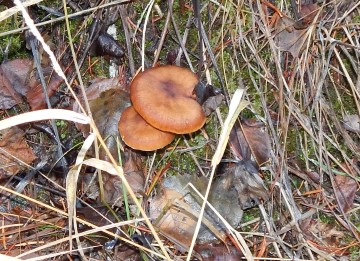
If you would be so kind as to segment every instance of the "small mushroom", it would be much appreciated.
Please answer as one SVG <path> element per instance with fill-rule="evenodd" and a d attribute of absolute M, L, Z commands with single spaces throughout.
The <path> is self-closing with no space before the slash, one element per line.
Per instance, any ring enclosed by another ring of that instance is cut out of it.
<path fill-rule="evenodd" d="M 130 94 L 131 100 L 136 111 L 140 114 L 143 119 L 155 128 L 168 132 L 179 134 L 184 134 L 196 131 L 204 125 L 205 121 L 205 115 L 199 103 L 194 99 L 193 90 L 199 81 L 194 73 L 187 69 L 175 66 L 167 65 L 148 69 L 138 74 L 132 81 L 130 89 Z"/>
<path fill-rule="evenodd" d="M 130 147 L 134 149 L 145 151 L 151 151 L 156 150 L 162 148 L 172 142 L 176 134 L 161 131 L 153 127 L 144 120 L 135 110 L 131 105 L 125 109 L 122 113 L 118 126 L 121 137 L 126 144 Z"/>

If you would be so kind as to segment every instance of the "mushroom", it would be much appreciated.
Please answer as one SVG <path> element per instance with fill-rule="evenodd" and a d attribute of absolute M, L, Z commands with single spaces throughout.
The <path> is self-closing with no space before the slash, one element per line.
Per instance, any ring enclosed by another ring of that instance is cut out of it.
<path fill-rule="evenodd" d="M 151 151 L 162 148 L 172 142 L 176 134 L 161 131 L 153 127 L 144 120 L 135 110 L 131 105 L 125 109 L 122 113 L 118 126 L 121 137 L 125 143 L 129 146 L 134 149 L 145 151 Z"/>
<path fill-rule="evenodd" d="M 194 99 L 193 90 L 199 81 L 194 73 L 187 69 L 175 66 L 168 65 L 148 69 L 138 74 L 132 81 L 130 89 L 130 98 L 135 109 L 145 121 L 157 129 L 172 133 L 181 134 L 190 133 L 198 130 L 205 124 L 205 115 L 199 103 Z"/>

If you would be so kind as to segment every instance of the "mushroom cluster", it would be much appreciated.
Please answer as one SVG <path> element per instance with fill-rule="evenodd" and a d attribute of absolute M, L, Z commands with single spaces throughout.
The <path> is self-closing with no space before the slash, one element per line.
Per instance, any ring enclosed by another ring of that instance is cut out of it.
<path fill-rule="evenodd" d="M 175 66 L 167 65 L 168 66 L 154 67 L 138 74 L 133 80 L 130 87 L 130 98 L 133 105 L 124 110 L 119 122 L 119 132 L 124 142 L 129 146 L 137 150 L 150 151 L 162 148 L 170 143 L 174 138 L 176 134 L 184 134 L 194 132 L 200 129 L 205 124 L 205 115 L 200 105 L 194 98 L 193 91 L 198 82 L 196 75 L 188 69 Z"/>

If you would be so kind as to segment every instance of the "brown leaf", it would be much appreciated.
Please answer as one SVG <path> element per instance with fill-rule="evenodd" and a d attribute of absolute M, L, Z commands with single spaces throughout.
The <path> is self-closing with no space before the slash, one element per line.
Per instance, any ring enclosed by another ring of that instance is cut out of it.
<path fill-rule="evenodd" d="M 140 155 L 130 150 L 124 152 L 125 155 L 124 164 L 123 166 L 125 177 L 133 191 L 138 195 L 142 195 L 143 193 L 145 182 L 145 177 L 143 171 L 142 161 Z M 105 195 L 105 199 L 108 204 L 114 204 L 118 206 L 121 206 L 123 202 L 121 199 L 123 199 L 123 188 L 121 179 L 118 175 L 114 176 L 104 172 L 103 175 Z"/>
<path fill-rule="evenodd" d="M 336 175 L 334 179 L 335 181 L 336 186 L 334 188 L 334 192 L 336 193 L 339 207 L 346 213 L 348 211 L 352 208 L 354 201 L 355 195 L 357 188 L 357 184 L 355 180 L 353 178 L 345 176 L 340 175 Z"/>
<path fill-rule="evenodd" d="M 116 222 L 116 220 L 112 212 L 110 212 L 109 208 L 108 208 L 104 206 L 96 206 L 91 208 L 87 206 L 84 207 L 78 208 L 77 209 L 77 215 L 83 219 L 99 227 L 108 225 L 114 222 Z"/>
<path fill-rule="evenodd" d="M 124 91 L 125 86 L 119 83 L 118 78 L 104 79 L 99 78 L 94 80 L 92 84 L 87 88 L 86 92 L 93 118 L 111 153 L 116 159 L 119 157 L 117 151 L 118 149 L 117 144 L 117 140 L 121 140 L 119 137 L 118 124 L 122 111 L 130 105 L 130 99 L 128 93 Z M 76 126 L 86 137 L 90 130 L 88 125 L 77 124 Z M 108 159 L 103 149 L 100 149 L 100 158 L 106 160 Z M 79 112 L 79 108 L 77 104 L 74 104 L 73 110 Z"/>
<path fill-rule="evenodd" d="M 300 9 L 299 14 L 300 19 L 294 24 L 295 29 L 303 29 L 307 28 L 310 24 L 314 22 L 314 20 L 316 17 L 319 10 L 319 6 L 316 4 L 311 4 L 313 3 L 309 4 L 302 4 Z"/>
<path fill-rule="evenodd" d="M 243 132 L 238 123 L 235 123 L 233 128 L 230 133 L 229 141 L 229 145 L 232 150 L 233 153 L 238 159 L 243 161 L 252 159 L 251 158 L 251 151 L 247 141 L 246 140 Z"/>
<path fill-rule="evenodd" d="M 200 244 L 202 245 L 198 245 L 194 248 L 197 253 L 201 256 L 203 261 L 219 261 L 217 260 L 236 261 L 241 260 L 244 256 L 238 249 L 233 246 L 227 246 L 223 244 L 219 244 L 215 245 L 211 244 Z"/>
<path fill-rule="evenodd" d="M 218 95 L 210 97 L 203 103 L 202 107 L 204 112 L 206 116 L 208 116 L 213 112 L 220 106 L 224 99 L 224 98 L 223 94 L 218 94 Z"/>
<path fill-rule="evenodd" d="M 306 173 L 311 179 L 312 180 L 317 183 L 320 183 L 321 179 L 320 175 L 319 174 L 319 173 L 312 171 L 305 171 L 305 175 Z"/>
<path fill-rule="evenodd" d="M 26 95 L 29 104 L 32 110 L 38 110 L 47 108 L 45 97 L 41 83 L 34 70 L 30 76 L 28 84 L 30 88 Z M 58 89 L 60 85 L 63 81 L 63 79 L 55 73 L 51 67 L 48 67 L 43 70 L 45 80 L 46 84 L 47 94 L 50 98 Z"/>
<path fill-rule="evenodd" d="M 286 17 L 279 18 L 276 20 L 275 27 L 275 42 L 281 51 L 286 51 L 291 53 L 293 57 L 298 57 L 301 50 L 306 39 L 305 36 L 307 31 L 306 29 L 298 30 L 294 28 L 295 21 L 293 19 Z"/>
<path fill-rule="evenodd" d="M 161 233 L 174 243 L 181 251 L 185 251 L 189 248 L 198 218 L 198 214 L 201 208 L 200 204 L 201 200 L 187 185 L 185 188 L 185 184 L 192 183 L 200 193 L 204 194 L 206 188 L 207 178 L 186 174 L 169 177 L 163 180 L 162 184 L 164 187 L 161 193 L 150 202 L 150 215 L 154 221 L 154 225 L 160 229 Z M 225 235 L 221 225 L 220 227 L 216 218 L 214 218 L 214 214 L 209 215 L 210 211 L 207 209 L 203 219 L 203 223 L 198 236 L 198 241 L 204 243 L 217 240 L 224 241 Z M 240 211 L 240 215 L 235 215 L 235 218 L 238 218 L 237 223 L 239 223 L 242 216 L 242 211 L 240 208 L 232 207 Z"/>
<path fill-rule="evenodd" d="M 32 66 L 32 61 L 28 59 L 17 59 L 2 64 L 0 68 L 0 109 L 8 109 L 12 107 L 17 104 L 22 102 L 21 96 L 24 96 L 27 92 L 29 88 L 26 83 L 28 76 Z"/>
<path fill-rule="evenodd" d="M 86 93 L 94 120 L 106 144 L 114 158 L 117 159 L 122 155 L 118 155 L 118 146 L 117 141 L 120 141 L 118 129 L 118 121 L 123 110 L 130 105 L 130 99 L 128 94 L 125 90 L 125 86 L 119 82 L 119 78 L 112 78 L 108 79 L 100 78 L 93 80 L 91 85 L 86 89 Z M 130 151 L 124 151 L 125 159 L 123 159 L 125 177 L 134 192 L 142 194 L 145 182 L 141 163 L 140 156 Z M 123 196 L 122 187 L 122 182 L 119 176 L 115 176 L 103 173 L 104 186 L 105 192 L 105 201 L 111 204 L 121 205 Z M 84 136 L 87 136 L 90 130 L 88 126 L 78 124 L 77 128 L 83 132 Z M 99 153 L 101 159 L 108 160 L 108 156 L 106 155 L 104 150 L 100 148 Z M 79 106 L 74 104 L 73 110 L 79 112 Z M 92 187 L 93 194 L 96 196 L 98 195 L 96 188 Z M 80 98 L 81 102 L 84 99 Z"/>
<path fill-rule="evenodd" d="M 96 78 L 92 80 L 91 81 L 91 85 L 87 87 L 86 92 L 87 97 L 89 101 L 98 98 L 102 92 L 106 91 L 110 89 L 122 89 L 120 90 L 126 91 L 126 86 L 120 82 L 119 78 L 108 78 L 110 79 L 104 78 Z"/>
<path fill-rule="evenodd" d="M 114 255 L 112 258 L 113 260 L 130 261 L 139 261 L 144 260 L 139 252 L 139 250 L 133 248 L 127 245 L 122 245 L 117 247 L 117 251 L 115 251 Z"/>
<path fill-rule="evenodd" d="M 334 225 L 327 224 L 320 221 L 309 218 L 301 221 L 300 226 L 305 237 L 309 243 L 312 242 L 316 244 L 316 247 L 328 253 L 333 253 L 338 251 L 340 255 L 344 253 L 342 248 L 343 246 L 340 240 L 344 237 L 344 233 L 342 231 L 338 231 Z"/>
<path fill-rule="evenodd" d="M 158 195 L 157 197 L 153 198 L 150 204 L 150 217 L 154 220 L 154 224 L 160 229 L 161 233 L 178 246 L 181 251 L 185 251 L 189 248 L 194 231 L 197 223 L 196 219 L 189 214 L 184 211 L 173 206 L 175 200 L 182 201 L 181 199 L 183 196 L 182 194 L 174 190 L 170 189 L 165 189 L 162 195 Z"/>
<path fill-rule="evenodd" d="M 254 119 L 249 119 L 242 122 L 242 127 L 245 137 L 256 160 L 259 166 L 269 161 L 271 154 L 271 144 L 270 137 L 263 123 L 258 122 Z"/>
<path fill-rule="evenodd" d="M 0 167 L 0 179 L 16 174 L 20 171 L 25 170 L 27 167 L 23 164 L 19 162 L 21 161 L 27 164 L 31 164 L 36 158 L 35 154 L 25 141 L 24 133 L 19 127 L 13 127 L 8 129 L 2 130 L 0 132 Z"/>
<path fill-rule="evenodd" d="M 251 154 L 253 155 L 258 165 L 262 165 L 268 161 L 271 155 L 271 141 L 266 129 L 262 123 L 258 122 L 254 119 L 249 119 L 241 122 L 241 129 L 238 124 L 235 124 L 230 134 L 229 144 L 234 154 L 242 161 L 246 162 L 251 160 Z"/>

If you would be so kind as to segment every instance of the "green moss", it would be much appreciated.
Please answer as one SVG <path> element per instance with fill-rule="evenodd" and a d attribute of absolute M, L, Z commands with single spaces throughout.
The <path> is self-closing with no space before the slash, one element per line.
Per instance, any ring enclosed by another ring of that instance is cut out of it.
<path fill-rule="evenodd" d="M 11 35 L 0 37 L 0 47 L 4 52 L 8 47 L 7 58 L 11 60 L 18 58 L 24 58 L 29 57 L 29 53 L 24 45 L 24 37 L 20 34 L 15 34 Z M 0 22 L 0 32 L 5 32 L 13 30 L 21 27 L 22 23 L 22 17 L 19 15 L 15 15 Z M 3 61 L 5 57 L 3 52 L 0 52 L 0 61 Z M 5 10 L 5 6 L 0 6 L 0 12 Z"/>
<path fill-rule="evenodd" d="M 355 261 L 360 260 L 360 247 L 358 246 L 352 246 L 351 248 L 350 246 L 349 253 L 350 251 L 350 256 L 349 260 L 351 261 Z"/>
<path fill-rule="evenodd" d="M 336 218 L 332 215 L 329 215 L 325 213 L 320 212 L 319 214 L 319 218 L 321 221 L 322 222 L 330 225 L 334 225 L 337 224 Z"/>
<path fill-rule="evenodd" d="M 181 140 L 177 146 L 179 149 L 174 151 L 172 155 L 170 160 L 171 164 L 176 170 L 174 174 L 179 173 L 199 173 L 198 168 L 193 159 L 193 158 L 189 152 L 186 152 L 186 147 L 185 143 Z M 201 165 L 202 161 L 201 159 L 205 157 L 206 148 L 204 136 L 200 135 L 194 135 L 192 139 L 188 139 L 188 143 L 190 148 L 194 148 L 196 145 L 196 149 L 193 149 L 192 152 L 198 160 Z"/>
<path fill-rule="evenodd" d="M 242 222 L 240 223 L 245 223 L 253 221 L 255 219 L 261 215 L 259 209 L 257 208 L 252 208 L 247 210 L 243 212 Z M 249 224 L 251 225 L 245 226 L 242 228 L 244 232 L 249 232 L 253 231 L 254 224 Z"/>

